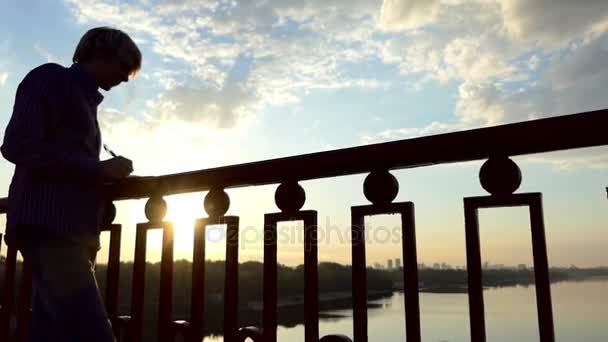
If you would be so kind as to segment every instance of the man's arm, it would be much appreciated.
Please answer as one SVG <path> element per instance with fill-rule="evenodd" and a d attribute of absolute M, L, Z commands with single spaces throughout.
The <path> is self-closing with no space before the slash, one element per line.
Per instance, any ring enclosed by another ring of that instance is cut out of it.
<path fill-rule="evenodd" d="M 53 84 L 57 81 L 61 83 L 61 77 L 59 76 L 62 71 L 60 66 L 46 65 L 40 69 L 30 72 L 21 83 L 17 90 L 12 116 L 6 129 L 3 144 L 0 148 L 2 155 L 11 162 L 46 176 L 62 179 L 70 179 L 95 184 L 103 184 L 103 174 L 100 162 L 94 158 L 87 158 L 67 153 L 51 141 L 48 140 L 47 132 L 50 128 L 52 96 L 61 96 L 56 92 L 57 86 L 61 88 L 65 84 Z"/>

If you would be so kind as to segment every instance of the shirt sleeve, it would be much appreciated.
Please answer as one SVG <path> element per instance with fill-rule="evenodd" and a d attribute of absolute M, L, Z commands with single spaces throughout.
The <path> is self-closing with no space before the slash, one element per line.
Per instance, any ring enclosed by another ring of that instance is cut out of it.
<path fill-rule="evenodd" d="M 6 129 L 3 142 L 0 151 L 7 160 L 17 165 L 51 178 L 77 181 L 86 183 L 103 184 L 103 176 L 100 163 L 97 159 L 74 155 L 61 149 L 57 144 L 50 140 L 47 133 L 51 127 L 52 111 L 51 101 L 63 101 L 66 96 L 57 96 L 57 89 L 62 78 L 57 76 L 59 70 L 45 70 L 31 71 L 20 84 L 17 90 L 13 112 Z"/>

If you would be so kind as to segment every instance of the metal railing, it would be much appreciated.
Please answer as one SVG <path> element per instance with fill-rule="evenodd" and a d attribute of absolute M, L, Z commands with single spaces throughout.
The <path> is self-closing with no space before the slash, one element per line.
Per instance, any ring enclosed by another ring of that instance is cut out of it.
<path fill-rule="evenodd" d="M 181 333 L 187 341 L 201 341 L 204 335 L 205 299 L 205 230 L 208 225 L 222 224 L 227 226 L 224 317 L 224 337 L 226 341 L 277 341 L 277 223 L 285 221 L 304 221 L 304 279 L 305 341 L 351 341 L 347 336 L 339 335 L 319 336 L 319 301 L 317 259 L 317 211 L 302 209 L 306 196 L 298 181 L 367 173 L 363 188 L 364 194 L 372 204 L 352 207 L 352 285 L 354 342 L 367 341 L 367 297 L 364 216 L 394 213 L 401 214 L 404 269 L 403 276 L 407 341 L 421 341 L 414 203 L 408 202 L 394 202 L 400 186 L 390 170 L 475 160 L 487 160 L 481 168 L 479 176 L 481 184 L 491 195 L 464 198 L 467 265 L 471 340 L 477 342 L 486 341 L 479 231 L 477 209 L 491 207 L 528 206 L 530 210 L 533 255 L 540 339 L 544 342 L 554 341 L 554 333 L 541 193 L 514 193 L 521 183 L 520 168 L 509 158 L 513 156 L 608 145 L 608 110 L 596 111 L 492 127 L 350 148 L 177 174 L 121 181 L 107 186 L 109 199 L 104 229 L 110 232 L 110 250 L 107 275 L 106 307 L 119 341 L 142 341 L 147 233 L 152 230 L 162 230 L 162 250 L 157 334 L 160 341 L 172 341 Z M 231 202 L 224 189 L 279 183 L 274 199 L 281 212 L 264 214 L 263 327 L 238 327 L 238 254 L 239 216 L 225 216 Z M 172 321 L 173 224 L 163 220 L 168 207 L 162 196 L 208 190 L 204 205 L 208 216 L 195 221 L 193 244 L 191 310 L 189 320 Z M 119 313 L 117 303 L 122 225 L 112 223 L 116 212 L 113 201 L 148 198 L 145 209 L 147 221 L 136 225 L 131 305 L 129 314 Z M 16 249 L 8 247 L 0 312 L 0 341 L 8 340 L 10 317 L 16 316 L 17 340 L 24 341 L 30 311 L 29 288 L 31 282 L 27 264 L 19 282 L 20 294 L 18 303 L 13 302 L 16 278 Z M 0 198 L 0 213 L 6 213 L 8 200 Z"/>

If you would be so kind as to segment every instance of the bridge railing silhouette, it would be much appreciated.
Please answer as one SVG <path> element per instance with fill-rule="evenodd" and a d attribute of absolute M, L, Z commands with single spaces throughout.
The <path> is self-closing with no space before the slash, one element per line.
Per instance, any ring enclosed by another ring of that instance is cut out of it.
<path fill-rule="evenodd" d="M 109 200 L 106 206 L 105 230 L 110 232 L 109 256 L 105 294 L 106 306 L 119 341 L 142 341 L 147 233 L 152 230 L 162 230 L 162 247 L 157 335 L 160 341 L 174 341 L 177 335 L 183 335 L 186 341 L 201 341 L 204 335 L 205 299 L 205 230 L 208 225 L 226 225 L 226 244 L 224 322 L 223 334 L 226 341 L 277 341 L 277 223 L 285 221 L 304 221 L 304 287 L 305 341 L 350 341 L 349 337 L 338 335 L 319 336 L 319 303 L 317 261 L 317 211 L 301 210 L 307 197 L 300 181 L 367 173 L 362 189 L 370 204 L 351 207 L 352 259 L 353 339 L 357 342 L 367 341 L 367 298 L 364 217 L 389 213 L 401 215 L 405 317 L 406 341 L 421 341 L 419 298 L 414 206 L 413 202 L 394 202 L 400 186 L 390 170 L 486 159 L 479 173 L 480 183 L 490 195 L 464 198 L 469 307 L 471 341 L 476 342 L 486 341 L 479 228 L 477 213 L 479 208 L 521 206 L 529 206 L 540 342 L 555 341 L 541 193 L 515 193 L 521 183 L 521 171 L 509 157 L 522 155 L 608 145 L 608 109 L 471 130 L 323 152 L 183 173 L 127 180 L 108 185 Z M 280 212 L 264 214 L 263 321 L 262 327 L 238 327 L 238 270 L 239 216 L 225 216 L 231 202 L 224 189 L 256 186 L 279 183 L 274 198 Z M 172 317 L 173 224 L 163 219 L 168 208 L 163 196 L 208 190 L 204 203 L 207 216 L 194 221 L 190 318 L 176 322 Z M 16 326 L 17 341 L 24 341 L 30 312 L 30 274 L 26 263 L 20 279 L 16 279 L 17 251 L 11 247 L 7 250 L 4 279 L 0 301 L 0 340 L 8 342 L 10 326 Z M 148 198 L 145 208 L 147 222 L 136 224 L 131 304 L 129 312 L 119 312 L 117 303 L 121 240 L 124 226 L 113 222 L 116 211 L 113 201 Z M 0 213 L 6 213 L 7 199 L 0 199 Z M 20 294 L 16 304 L 13 297 L 18 289 Z"/>

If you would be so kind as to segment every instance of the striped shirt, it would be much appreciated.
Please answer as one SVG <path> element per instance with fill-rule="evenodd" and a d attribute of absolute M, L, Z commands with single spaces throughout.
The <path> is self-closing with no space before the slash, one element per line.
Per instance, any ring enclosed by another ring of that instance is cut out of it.
<path fill-rule="evenodd" d="M 7 242 L 18 236 L 17 227 L 34 226 L 38 230 L 30 233 L 34 235 L 70 238 L 98 233 L 101 223 L 103 196 L 103 177 L 99 159 L 101 139 L 97 118 L 97 108 L 103 98 L 93 77 L 83 66 L 76 63 L 68 68 L 52 63 L 48 63 L 31 70 L 18 86 L 12 115 L 5 132 L 4 139 L 0 151 L 7 160 L 15 164 L 15 170 L 9 190 L 6 237 Z"/>

